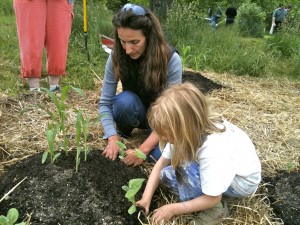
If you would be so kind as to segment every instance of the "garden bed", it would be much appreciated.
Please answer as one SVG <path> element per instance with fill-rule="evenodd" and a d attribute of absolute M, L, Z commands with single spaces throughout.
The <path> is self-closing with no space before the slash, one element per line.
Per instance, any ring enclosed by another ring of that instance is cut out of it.
<path fill-rule="evenodd" d="M 102 138 L 102 128 L 98 126 L 92 128 L 88 144 L 92 150 L 88 156 L 87 161 L 81 160 L 78 173 L 75 173 L 75 152 L 70 153 L 68 157 L 61 156 L 53 165 L 48 162 L 41 164 L 42 153 L 47 149 L 45 134 L 46 126 L 50 119 L 45 112 L 36 107 L 37 104 L 44 104 L 49 109 L 53 108 L 51 101 L 46 95 L 34 96 L 22 93 L 18 98 L 13 98 L 0 94 L 0 198 L 17 184 L 22 179 L 26 178 L 7 198 L 0 203 L 0 215 L 5 214 L 9 208 L 14 207 L 20 211 L 20 219 L 26 219 L 33 224 L 57 225 L 92 224 L 141 224 L 136 213 L 131 216 L 126 212 L 131 205 L 125 197 L 125 193 L 122 188 L 131 178 L 146 177 L 152 166 L 147 164 L 136 168 L 125 167 L 120 161 L 111 161 L 106 159 L 100 154 L 107 144 Z M 271 80 L 246 77 L 238 77 L 226 74 L 205 73 L 205 77 L 196 71 L 184 71 L 183 81 L 189 81 L 197 85 L 211 100 L 217 111 L 246 131 L 254 142 L 262 164 L 264 179 L 256 195 L 229 203 L 231 214 L 223 224 L 286 224 L 292 225 L 299 224 L 299 172 L 297 172 L 299 151 L 299 135 L 300 127 L 298 113 L 295 107 L 299 101 L 300 84 L 296 82 Z M 87 92 L 87 100 L 79 99 L 78 95 L 73 94 L 68 97 L 68 104 L 75 108 L 80 108 L 86 111 L 91 118 L 96 118 L 99 96 L 98 92 Z M 133 138 L 121 140 L 129 147 L 137 147 L 145 137 L 144 133 L 135 130 L 135 134 Z M 153 204 L 160 205 L 172 200 L 172 196 L 158 192 Z M 175 218 L 170 224 L 183 224 L 190 219 L 190 215 Z M 72 109 L 68 109 L 68 122 L 73 123 L 77 115 Z M 279 173 L 276 169 L 289 169 L 290 173 Z M 146 224 L 150 224 L 149 218 L 141 218 Z M 71 137 L 75 134 L 74 130 L 70 129 Z M 70 142 L 75 141 L 70 138 Z"/>

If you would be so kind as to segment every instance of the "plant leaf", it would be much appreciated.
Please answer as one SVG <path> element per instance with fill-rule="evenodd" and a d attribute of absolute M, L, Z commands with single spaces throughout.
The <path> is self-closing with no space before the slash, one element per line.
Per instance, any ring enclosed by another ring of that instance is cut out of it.
<path fill-rule="evenodd" d="M 55 105 L 59 110 L 61 107 L 57 98 L 51 91 L 46 88 L 41 88 L 41 90 L 45 91 L 52 100 Z"/>
<path fill-rule="evenodd" d="M 85 99 L 86 99 L 86 96 L 83 90 L 82 89 L 71 86 L 72 89 L 78 93 Z"/>
<path fill-rule="evenodd" d="M 9 225 L 9 219 L 6 217 L 2 215 L 0 217 L 0 224 L 3 225 Z"/>
<path fill-rule="evenodd" d="M 53 157 L 53 163 L 61 154 L 62 153 L 58 153 L 54 155 L 56 156 Z"/>
<path fill-rule="evenodd" d="M 116 141 L 117 146 L 122 150 L 127 149 L 126 145 L 119 141 Z"/>
<path fill-rule="evenodd" d="M 7 214 L 7 217 L 9 221 L 10 224 L 14 224 L 17 220 L 19 216 L 19 213 L 17 209 L 16 208 L 13 208 L 9 209 L 9 210 Z"/>
<path fill-rule="evenodd" d="M 43 153 L 42 158 L 42 164 L 44 164 L 47 159 L 48 155 L 49 152 L 47 151 Z"/>
<path fill-rule="evenodd" d="M 133 205 L 128 209 L 128 212 L 130 215 L 134 213 L 135 211 L 136 213 L 136 207 L 137 206 Z"/>
<path fill-rule="evenodd" d="M 130 188 L 128 186 L 124 185 L 123 184 L 122 189 L 127 192 Z"/>
<path fill-rule="evenodd" d="M 136 155 L 137 157 L 142 159 L 145 160 L 146 160 L 146 154 L 144 153 L 140 150 L 136 148 L 135 151 L 136 151 Z"/>

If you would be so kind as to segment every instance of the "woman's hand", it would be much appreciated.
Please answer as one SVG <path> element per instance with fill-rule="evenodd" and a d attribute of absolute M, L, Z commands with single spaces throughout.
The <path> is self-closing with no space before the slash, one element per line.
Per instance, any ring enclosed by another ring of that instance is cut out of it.
<path fill-rule="evenodd" d="M 119 153 L 119 148 L 116 143 L 119 139 L 120 138 L 116 135 L 115 135 L 108 137 L 108 144 L 102 154 L 107 158 L 112 159 L 110 160 L 115 160 L 117 157 Z"/>
<path fill-rule="evenodd" d="M 126 150 L 126 155 L 124 159 L 121 160 L 126 164 L 124 165 L 131 166 L 135 166 L 133 167 L 141 165 L 144 160 L 140 158 L 137 157 L 136 152 L 134 149 L 130 149 Z"/>

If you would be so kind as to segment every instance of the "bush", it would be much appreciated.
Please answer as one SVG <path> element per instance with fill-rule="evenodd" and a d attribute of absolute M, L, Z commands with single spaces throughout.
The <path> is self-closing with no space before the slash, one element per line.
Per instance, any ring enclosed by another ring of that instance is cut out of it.
<path fill-rule="evenodd" d="M 265 12 L 263 12 L 261 8 L 255 3 L 251 3 L 248 1 L 244 3 L 243 3 L 239 9 L 239 11 L 237 17 L 237 22 L 238 28 L 240 32 L 243 36 L 258 37 L 263 37 L 264 29 L 264 24 L 263 22 L 266 16 L 265 17 Z"/>
<path fill-rule="evenodd" d="M 267 39 L 266 45 L 267 44 L 269 50 L 279 57 L 285 57 L 283 58 L 289 57 L 293 57 L 293 56 L 298 54 L 299 52 L 300 46 L 300 42 L 299 31 L 296 29 L 291 27 L 285 26 L 283 26 L 281 30 L 273 35 L 272 38 Z"/>

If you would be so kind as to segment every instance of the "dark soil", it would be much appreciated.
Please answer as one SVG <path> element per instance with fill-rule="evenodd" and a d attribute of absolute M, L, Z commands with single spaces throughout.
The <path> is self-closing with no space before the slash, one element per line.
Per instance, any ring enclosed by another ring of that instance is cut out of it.
<path fill-rule="evenodd" d="M 206 94 L 207 93 L 211 92 L 211 91 L 223 88 L 223 86 L 217 83 L 216 83 L 209 79 L 203 76 L 199 73 L 191 71 L 184 71 L 182 80 L 184 81 L 182 82 L 190 82 L 197 86 L 202 92 Z"/>
<path fill-rule="evenodd" d="M 274 212 L 278 217 L 282 219 L 285 225 L 300 225 L 300 173 L 295 171 L 293 172 L 280 171 L 275 178 L 264 178 L 264 182 L 268 183 L 267 188 L 267 194 L 271 202 L 271 205 L 274 210 Z"/>
<path fill-rule="evenodd" d="M 31 224 L 48 225 L 60 224 L 67 225 L 117 224 L 132 225 L 139 224 L 136 213 L 130 216 L 127 211 L 131 205 L 125 197 L 125 191 L 122 190 L 122 186 L 127 184 L 130 179 L 137 178 L 147 178 L 146 174 L 139 168 L 128 167 L 118 160 L 114 161 L 107 160 L 99 151 L 91 151 L 86 161 L 81 157 L 78 174 L 75 171 L 75 152 L 70 152 L 66 158 L 63 153 L 54 164 L 47 163 L 41 164 L 42 155 L 38 154 L 30 157 L 9 168 L 0 181 L 0 196 L 4 196 L 12 187 L 24 178 L 27 177 L 10 195 L 8 199 L 0 203 L 0 215 L 6 215 L 7 210 L 13 207 L 18 208 L 20 215 L 31 214 Z M 141 192 L 136 197 L 141 198 Z"/>

